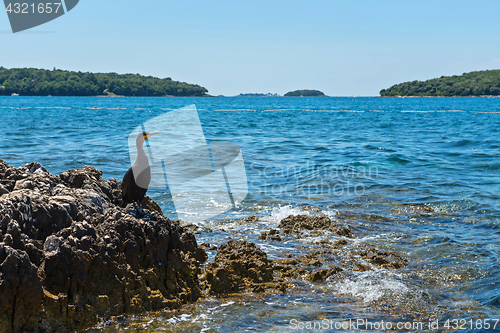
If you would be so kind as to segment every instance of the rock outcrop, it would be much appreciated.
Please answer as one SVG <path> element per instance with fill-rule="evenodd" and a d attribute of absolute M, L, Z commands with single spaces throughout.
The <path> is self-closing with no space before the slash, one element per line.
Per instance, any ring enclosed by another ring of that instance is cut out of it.
<path fill-rule="evenodd" d="M 260 291 L 266 288 L 264 284 L 273 281 L 273 265 L 272 261 L 268 260 L 266 253 L 264 252 L 253 243 L 242 240 L 238 241 L 234 240 L 230 240 L 227 244 L 221 245 L 215 258 L 215 262 L 207 264 L 204 277 L 208 283 L 209 292 L 214 294 L 221 293 L 238 292 L 247 289 L 255 291 Z"/>
<path fill-rule="evenodd" d="M 70 170 L 59 175 L 52 175 L 38 163 L 31 163 L 16 169 L 0 159 L 0 332 L 67 332 L 97 323 L 100 318 L 104 319 L 116 315 L 178 307 L 184 303 L 194 301 L 201 296 L 198 278 L 201 262 L 206 260 L 206 254 L 197 244 L 194 236 L 176 223 L 163 216 L 158 206 L 149 200 L 143 211 L 122 207 L 120 184 L 114 179 L 107 181 L 102 179 L 102 172 L 91 167 Z"/>
<path fill-rule="evenodd" d="M 279 227 L 284 229 L 284 233 L 296 233 L 302 230 L 328 230 L 334 232 L 340 236 L 348 237 L 353 239 L 353 235 L 351 231 L 347 226 L 343 225 L 338 225 L 327 216 L 294 215 L 290 215 L 280 221 Z"/>

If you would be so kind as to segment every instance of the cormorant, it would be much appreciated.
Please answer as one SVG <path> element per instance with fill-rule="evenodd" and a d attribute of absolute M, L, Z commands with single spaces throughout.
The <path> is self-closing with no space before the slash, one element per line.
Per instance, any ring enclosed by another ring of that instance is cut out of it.
<path fill-rule="evenodd" d="M 143 148 L 144 141 L 157 133 L 142 132 L 138 134 L 136 141 L 137 151 L 137 158 L 134 164 L 124 175 L 122 183 L 122 196 L 124 204 L 133 203 L 141 203 L 148 189 L 151 179 L 151 173 L 148 158 Z"/>

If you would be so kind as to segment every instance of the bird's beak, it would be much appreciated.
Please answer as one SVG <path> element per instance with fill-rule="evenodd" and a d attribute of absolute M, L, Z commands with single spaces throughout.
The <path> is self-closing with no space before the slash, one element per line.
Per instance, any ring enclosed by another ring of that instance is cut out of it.
<path fill-rule="evenodd" d="M 145 139 L 148 139 L 152 136 L 159 134 L 158 132 L 154 132 L 156 133 L 151 133 L 148 135 L 147 135 Z"/>

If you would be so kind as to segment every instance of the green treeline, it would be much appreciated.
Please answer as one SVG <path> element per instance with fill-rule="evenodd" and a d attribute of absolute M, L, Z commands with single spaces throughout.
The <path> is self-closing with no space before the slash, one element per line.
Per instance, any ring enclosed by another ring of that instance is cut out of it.
<path fill-rule="evenodd" d="M 52 70 L 29 68 L 19 68 L 7 69 L 0 66 L 0 95 L 10 95 L 14 93 L 24 96 L 86 96 L 109 95 L 138 96 L 203 96 L 209 91 L 205 88 L 197 85 L 174 81 L 169 78 L 161 79 L 150 76 L 142 76 L 138 74 L 130 74 L 75 72 L 56 69 Z"/>
<path fill-rule="evenodd" d="M 394 85 L 387 89 L 383 89 L 379 92 L 381 96 L 492 96 L 496 96 L 500 95 L 500 70 L 488 70 L 484 71 L 477 71 L 464 74 L 460 76 L 445 76 L 425 81 L 413 81 Z"/>
<path fill-rule="evenodd" d="M 323 92 L 316 90 L 295 90 L 297 91 L 292 91 L 285 94 L 284 96 L 287 97 L 302 96 L 306 97 L 315 96 L 325 96 Z"/>

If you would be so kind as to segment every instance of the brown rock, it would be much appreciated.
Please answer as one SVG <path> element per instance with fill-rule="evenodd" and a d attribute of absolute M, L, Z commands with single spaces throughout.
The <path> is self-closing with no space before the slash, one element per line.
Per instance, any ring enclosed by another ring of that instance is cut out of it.
<path fill-rule="evenodd" d="M 204 277 L 208 284 L 209 293 L 222 293 L 237 292 L 245 289 L 249 289 L 255 291 L 259 291 L 266 286 L 258 286 L 258 285 L 273 281 L 273 271 L 272 262 L 267 259 L 267 255 L 254 244 L 243 240 L 240 241 L 230 240 L 227 244 L 221 245 L 213 263 L 209 263 L 206 268 Z"/>
<path fill-rule="evenodd" d="M 264 240 L 268 239 L 271 240 L 278 241 L 282 241 L 282 239 L 279 235 L 279 231 L 275 229 L 273 229 L 268 232 L 270 233 L 263 232 L 259 237 L 259 239 Z"/>
<path fill-rule="evenodd" d="M 350 229 L 346 226 L 339 226 L 328 217 L 326 216 L 291 215 L 281 220 L 279 227 L 288 230 L 298 231 L 301 230 L 328 230 L 336 233 L 341 236 L 352 238 L 354 237 Z"/>
<path fill-rule="evenodd" d="M 256 216 L 252 215 L 244 218 L 237 221 L 239 223 L 237 224 L 242 224 L 253 223 L 257 222 L 259 218 Z"/>
<path fill-rule="evenodd" d="M 205 251 L 198 247 L 193 235 L 161 214 L 158 206 L 148 198 L 143 212 L 122 207 L 120 184 L 114 179 L 106 181 L 101 178 L 102 172 L 90 166 L 65 172 L 58 176 L 50 174 L 37 163 L 31 163 L 17 169 L 0 160 L 0 182 L 2 186 L 0 200 L 0 332 L 69 332 L 95 324 L 98 320 L 127 313 L 137 313 L 177 307 L 183 303 L 194 301 L 201 296 L 199 281 L 200 265 L 207 257 Z"/>
<path fill-rule="evenodd" d="M 312 271 L 309 275 L 307 279 L 311 282 L 324 282 L 326 279 L 343 271 L 340 267 L 334 267 L 330 269 L 317 269 Z"/>
<path fill-rule="evenodd" d="M 366 246 L 357 253 L 360 257 L 381 268 L 392 269 L 397 269 L 406 267 L 408 263 L 407 259 L 404 258 L 394 252 L 382 251 L 370 246 Z"/>

